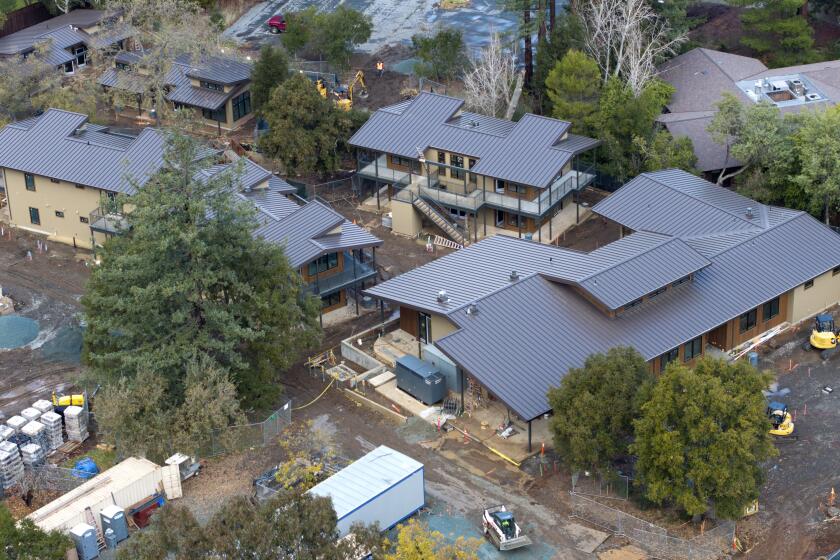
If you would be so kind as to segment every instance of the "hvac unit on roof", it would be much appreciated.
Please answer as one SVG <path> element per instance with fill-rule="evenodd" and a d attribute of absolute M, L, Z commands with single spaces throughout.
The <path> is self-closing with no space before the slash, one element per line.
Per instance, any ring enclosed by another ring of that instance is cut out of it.
<path fill-rule="evenodd" d="M 795 79 L 789 82 L 791 91 L 796 95 L 801 97 L 805 94 L 806 90 L 805 84 L 799 79 Z"/>

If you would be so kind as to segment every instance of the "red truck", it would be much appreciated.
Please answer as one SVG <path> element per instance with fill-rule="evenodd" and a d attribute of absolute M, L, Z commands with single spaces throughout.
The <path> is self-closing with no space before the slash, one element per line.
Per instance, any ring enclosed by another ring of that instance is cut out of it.
<path fill-rule="evenodd" d="M 275 34 L 287 31 L 286 30 L 286 22 L 284 17 L 281 13 L 273 16 L 266 21 L 266 24 L 269 28 L 270 32 Z"/>

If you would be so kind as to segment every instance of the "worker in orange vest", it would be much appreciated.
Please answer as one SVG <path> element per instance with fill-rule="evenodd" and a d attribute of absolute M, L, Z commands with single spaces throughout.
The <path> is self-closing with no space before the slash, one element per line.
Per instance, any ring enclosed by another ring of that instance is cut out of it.
<path fill-rule="evenodd" d="M 378 77 L 382 77 L 384 72 L 384 63 L 381 59 L 376 62 L 376 68 Z"/>

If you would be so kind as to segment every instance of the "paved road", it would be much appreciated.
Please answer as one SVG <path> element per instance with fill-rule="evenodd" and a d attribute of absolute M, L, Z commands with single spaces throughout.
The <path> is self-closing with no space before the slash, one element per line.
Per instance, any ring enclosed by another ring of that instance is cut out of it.
<path fill-rule="evenodd" d="M 345 5 L 369 15 L 373 21 L 373 33 L 369 41 L 358 48 L 364 52 L 373 53 L 388 44 L 409 43 L 412 35 L 433 30 L 440 26 L 462 29 L 467 47 L 471 50 L 476 49 L 487 43 L 492 32 L 506 33 L 517 26 L 516 15 L 500 9 L 500 3 L 495 0 L 474 0 L 468 8 L 447 11 L 434 8 L 435 0 L 267 0 L 256 5 L 225 31 L 224 35 L 238 42 L 257 45 L 274 40 L 264 23 L 274 14 L 298 11 L 314 5 L 321 10 L 333 10 L 339 5 Z"/>

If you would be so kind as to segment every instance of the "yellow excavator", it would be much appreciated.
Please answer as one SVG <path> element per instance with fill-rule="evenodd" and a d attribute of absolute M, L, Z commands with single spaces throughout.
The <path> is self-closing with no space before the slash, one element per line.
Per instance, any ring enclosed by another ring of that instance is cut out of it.
<path fill-rule="evenodd" d="M 836 351 L 838 343 L 838 335 L 833 318 L 830 314 L 818 314 L 815 318 L 815 322 L 809 338 L 803 345 L 803 350 L 809 350 L 812 348 L 819 350 L 821 359 L 826 360 Z"/>
<path fill-rule="evenodd" d="M 356 73 L 353 79 L 348 86 L 341 86 L 335 89 L 334 93 L 338 98 L 336 102 L 338 107 L 344 111 L 348 111 L 352 109 L 354 101 L 354 96 L 358 96 L 358 98 L 363 99 L 367 98 L 369 94 L 363 71 L 359 69 Z M 358 85 L 359 89 L 355 90 Z"/>
<path fill-rule="evenodd" d="M 774 436 L 785 437 L 792 435 L 794 431 L 794 423 L 786 405 L 775 401 L 771 401 L 768 406 L 767 411 L 768 418 L 771 420 L 772 427 L 769 433 Z"/>

